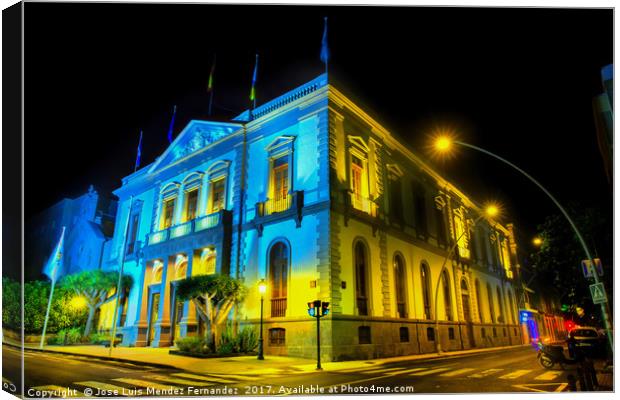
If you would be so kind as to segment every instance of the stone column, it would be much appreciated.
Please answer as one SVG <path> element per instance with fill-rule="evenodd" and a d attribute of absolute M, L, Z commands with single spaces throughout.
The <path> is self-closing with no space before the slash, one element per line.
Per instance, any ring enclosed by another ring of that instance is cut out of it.
<path fill-rule="evenodd" d="M 195 336 L 197 332 L 198 322 L 196 316 L 196 311 L 195 306 L 191 300 L 189 300 L 184 302 L 183 309 L 183 317 L 180 323 L 180 337 Z M 187 254 L 187 260 L 186 277 L 191 277 L 192 275 L 193 263 L 196 256 L 193 250 L 189 250 Z"/>
<path fill-rule="evenodd" d="M 174 211 L 173 225 L 177 225 L 182 223 L 183 214 L 185 199 L 185 185 L 181 185 L 181 186 L 178 193 L 175 210 Z"/>
<path fill-rule="evenodd" d="M 159 317 L 155 325 L 155 332 L 154 339 L 152 342 L 152 347 L 165 347 L 170 346 L 171 342 L 170 303 L 170 283 L 174 273 L 174 263 L 171 263 L 167 255 L 164 260 L 160 292 Z"/>
<path fill-rule="evenodd" d="M 203 216 L 207 215 L 208 196 L 209 184 L 209 178 L 208 174 L 205 174 L 202 179 L 202 182 L 200 191 L 200 195 L 198 205 L 198 209 L 197 216 Z"/>
<path fill-rule="evenodd" d="M 148 309 L 148 288 L 149 278 L 146 271 L 152 271 L 152 267 L 147 267 L 146 260 L 142 259 L 139 266 L 142 270 L 141 275 L 141 284 L 136 285 L 139 291 L 137 301 L 137 305 L 138 315 L 134 326 L 127 330 L 128 333 L 127 338 L 123 337 L 123 345 L 133 345 L 137 347 L 142 347 L 146 346 L 148 323 L 148 317 L 147 313 Z"/>

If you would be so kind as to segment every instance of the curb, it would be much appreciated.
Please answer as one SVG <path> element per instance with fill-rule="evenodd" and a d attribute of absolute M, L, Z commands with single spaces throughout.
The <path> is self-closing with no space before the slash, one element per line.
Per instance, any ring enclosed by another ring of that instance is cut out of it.
<path fill-rule="evenodd" d="M 95 359 L 107 361 L 114 361 L 144 366 L 159 368 L 175 369 L 184 370 L 184 369 L 172 366 L 168 364 L 162 364 L 143 361 L 133 360 L 129 360 L 124 358 L 101 356 L 69 352 L 45 349 L 26 347 L 23 348 L 14 344 L 3 342 L 1 343 L 7 346 L 21 350 L 27 350 L 46 353 L 60 354 L 74 356 L 78 356 Z"/>

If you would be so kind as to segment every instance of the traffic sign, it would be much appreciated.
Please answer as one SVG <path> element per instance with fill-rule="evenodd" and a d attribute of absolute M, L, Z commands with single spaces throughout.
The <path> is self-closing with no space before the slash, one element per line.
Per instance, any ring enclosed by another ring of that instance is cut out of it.
<path fill-rule="evenodd" d="M 606 293 L 604 288 L 603 283 L 597 283 L 589 286 L 593 303 L 596 304 L 606 303 L 607 301 Z"/>
<path fill-rule="evenodd" d="M 592 265 L 591 261 L 586 259 L 581 261 L 581 265 L 584 276 L 584 277 L 589 278 L 593 277 L 591 266 Z M 603 275 L 603 269 L 601 260 L 598 258 L 593 259 L 597 272 L 598 277 Z"/>

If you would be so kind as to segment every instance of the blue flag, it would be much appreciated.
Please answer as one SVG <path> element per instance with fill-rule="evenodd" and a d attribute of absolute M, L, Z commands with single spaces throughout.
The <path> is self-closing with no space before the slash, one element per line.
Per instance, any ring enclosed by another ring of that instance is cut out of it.
<path fill-rule="evenodd" d="M 255 107 L 256 99 L 255 87 L 257 78 L 258 58 L 260 57 L 256 53 L 255 66 L 253 73 L 251 89 L 250 96 L 250 101 L 253 102 L 253 106 Z"/>
<path fill-rule="evenodd" d="M 64 247 L 64 241 L 65 227 L 63 226 L 61 235 L 59 241 L 56 246 L 42 272 L 47 276 L 54 282 L 55 282 L 57 278 L 62 267 Z"/>
<path fill-rule="evenodd" d="M 173 132 L 175 119 L 176 111 L 176 106 L 175 104 L 173 111 L 173 113 L 169 128 L 168 133 L 168 139 L 169 143 L 172 143 L 173 141 Z"/>
<path fill-rule="evenodd" d="M 330 52 L 329 54 L 328 40 L 328 36 L 327 17 L 324 17 L 324 30 L 323 34 L 321 51 L 320 56 L 321 61 L 326 64 L 326 69 L 329 60 Z"/>
<path fill-rule="evenodd" d="M 139 168 L 141 160 L 141 153 L 142 139 L 143 133 L 141 129 L 140 133 L 139 142 L 137 149 L 137 155 L 135 164 L 134 173 Z"/>

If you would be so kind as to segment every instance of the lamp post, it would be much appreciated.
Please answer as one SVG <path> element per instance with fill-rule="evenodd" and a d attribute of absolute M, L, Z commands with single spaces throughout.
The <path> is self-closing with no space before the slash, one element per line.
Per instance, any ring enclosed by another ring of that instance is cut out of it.
<path fill-rule="evenodd" d="M 311 302 L 308 302 L 308 314 L 312 317 L 316 318 L 317 324 L 317 365 L 316 370 L 321 371 L 322 369 L 320 355 L 320 318 L 327 315 L 329 312 L 329 302 L 323 302 L 320 300 L 315 300 Z"/>
<path fill-rule="evenodd" d="M 453 144 L 459 145 L 471 149 L 475 150 L 490 156 L 512 167 L 526 177 L 543 191 L 552 201 L 557 207 L 569 223 L 575 233 L 591 266 L 595 265 L 593 259 L 584 239 L 577 227 L 566 211 L 550 192 L 535 179 L 523 170 L 511 162 L 502 157 L 480 147 L 456 140 L 446 136 L 443 136 L 436 139 L 435 144 L 435 149 L 439 152 L 445 152 L 449 151 Z M 610 322 L 605 303 L 601 303 L 601 313 L 605 327 L 606 332 L 611 351 L 613 354 L 613 341 Z M 595 284 L 599 284 L 599 277 L 596 268 L 592 268 L 592 274 Z"/>
<path fill-rule="evenodd" d="M 437 354 L 442 352 L 439 331 L 438 302 L 438 297 L 439 287 L 442 280 L 443 271 L 448 260 L 451 259 L 453 254 L 457 247 L 460 240 L 466 233 L 466 229 L 464 229 L 449 250 L 442 264 L 435 289 L 434 309 L 435 325 L 435 341 Z M 473 223 L 474 227 L 484 216 L 493 217 L 499 213 L 499 207 L 490 203 L 485 209 L 483 214 L 479 215 Z"/>
<path fill-rule="evenodd" d="M 266 291 L 266 284 L 264 279 L 261 279 L 258 285 L 260 296 L 261 296 L 260 301 L 260 320 L 259 343 L 258 353 L 257 360 L 264 360 L 263 349 L 263 312 L 264 294 Z"/>

